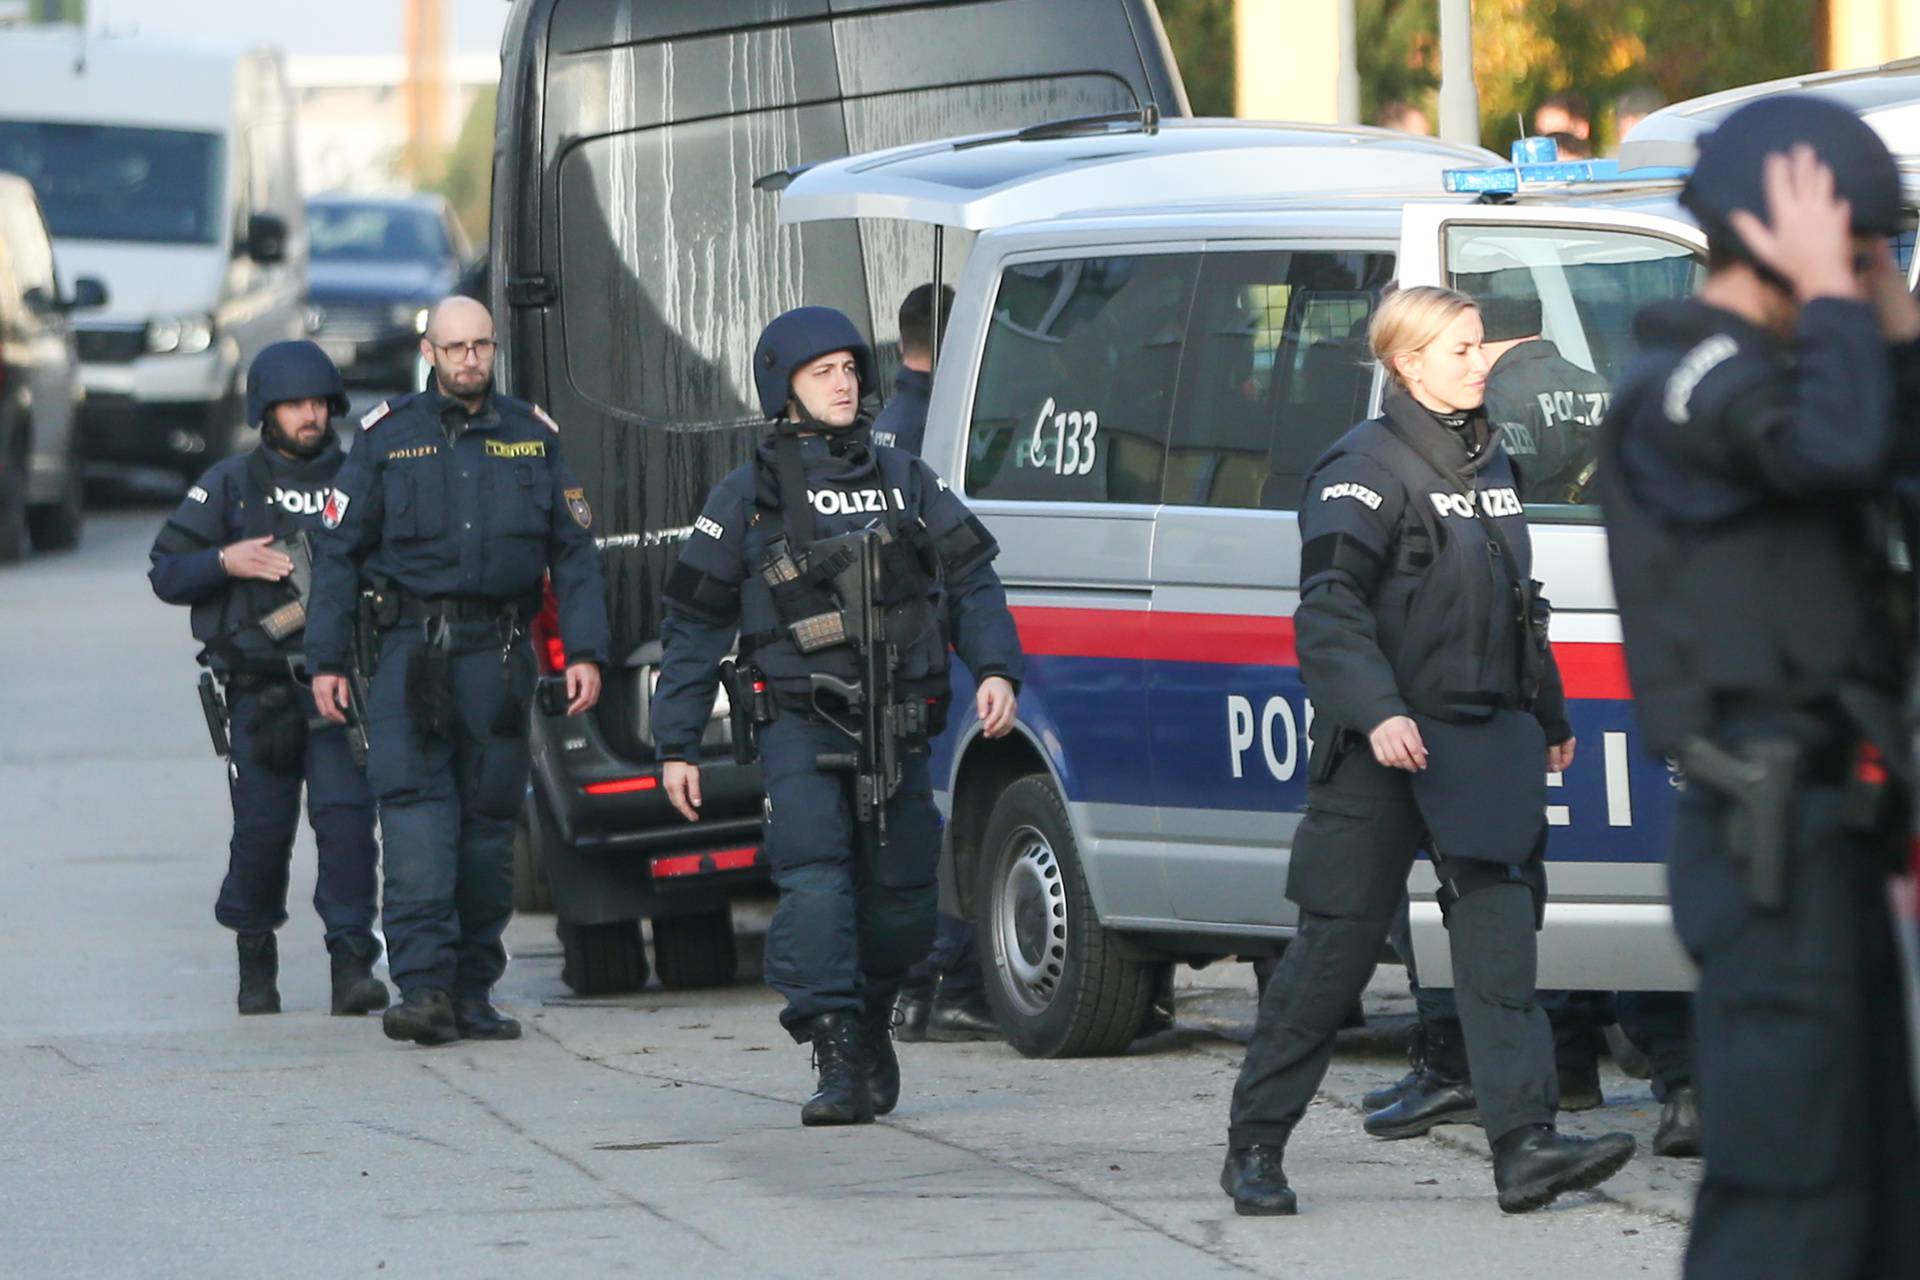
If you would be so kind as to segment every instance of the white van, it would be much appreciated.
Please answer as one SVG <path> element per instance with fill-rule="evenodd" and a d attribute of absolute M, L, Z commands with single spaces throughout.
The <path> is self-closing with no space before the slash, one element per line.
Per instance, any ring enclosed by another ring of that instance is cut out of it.
<path fill-rule="evenodd" d="M 296 178 L 291 101 L 277 54 L 199 50 L 120 38 L 85 38 L 74 28 L 46 27 L 0 32 L 0 169 L 26 177 L 36 190 L 65 273 L 102 280 L 111 302 L 75 325 L 86 395 L 82 421 L 88 463 L 162 465 L 193 475 L 231 448 L 243 423 L 244 372 L 263 345 L 305 334 L 306 256 L 302 204 Z"/>
<path fill-rule="evenodd" d="M 1490 155 L 1372 131 L 1188 121 L 1045 141 L 975 139 L 825 162 L 796 176 L 781 199 L 783 220 L 890 216 L 972 231 L 933 391 L 924 455 L 991 527 L 1029 661 L 1017 733 L 995 741 L 980 736 L 963 677 L 933 766 L 947 811 L 958 895 L 979 929 L 990 996 L 1017 1049 L 1042 1056 L 1119 1051 L 1146 1017 L 1158 965 L 1268 953 L 1290 936 L 1295 911 L 1284 895 L 1290 841 L 1304 804 L 1307 734 L 1313 718 L 1293 650 L 1300 550 L 1295 510 L 1311 463 L 1353 423 L 1378 411 L 1382 383 L 1365 352 L 1364 327 L 1387 282 L 1473 286 L 1497 272 L 1526 271 L 1543 304 L 1545 334 L 1568 359 L 1611 379 L 1632 354 L 1631 318 L 1646 303 L 1688 295 L 1704 269 L 1704 238 L 1676 206 L 1677 175 L 1614 181 L 1605 162 L 1519 174 Z M 1671 931 L 1662 865 L 1672 805 L 1670 771 L 1638 748 L 1599 513 L 1559 492 L 1529 503 L 1538 572 L 1556 609 L 1551 630 L 1581 748 L 1573 768 L 1549 781 L 1551 903 L 1540 947 L 1543 988 L 1686 989 L 1693 974 Z M 1424 979 L 1446 986 L 1452 974 L 1427 863 L 1413 874 L 1415 945 Z M 1273 195 L 1291 173 L 1297 196 Z"/>

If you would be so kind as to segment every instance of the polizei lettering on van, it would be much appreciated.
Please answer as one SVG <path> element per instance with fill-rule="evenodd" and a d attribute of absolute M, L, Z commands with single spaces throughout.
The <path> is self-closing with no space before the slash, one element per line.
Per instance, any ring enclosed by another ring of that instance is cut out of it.
<path fill-rule="evenodd" d="M 808 490 L 808 500 L 818 513 L 825 516 L 882 513 L 889 510 L 887 491 L 877 488 L 857 490 Z M 897 489 L 891 494 L 894 507 L 904 510 L 905 502 Z"/>
<path fill-rule="evenodd" d="M 1434 493 L 1429 495 L 1439 514 L 1461 518 L 1474 518 L 1476 501 L 1483 506 L 1488 516 L 1499 517 L 1521 515 L 1523 508 L 1516 491 L 1511 486 L 1466 494 Z"/>

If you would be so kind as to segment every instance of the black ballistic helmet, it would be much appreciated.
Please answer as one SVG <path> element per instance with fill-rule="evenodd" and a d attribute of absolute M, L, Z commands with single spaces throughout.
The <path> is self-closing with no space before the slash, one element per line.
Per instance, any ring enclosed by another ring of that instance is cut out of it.
<path fill-rule="evenodd" d="M 817 358 L 843 350 L 852 353 L 863 394 L 876 385 L 872 352 L 866 340 L 848 317 L 831 307 L 809 306 L 787 311 L 766 325 L 756 345 L 753 362 L 756 390 L 767 420 L 784 418 L 791 393 L 791 380 L 796 370 Z"/>
<path fill-rule="evenodd" d="M 1805 143 L 1834 174 L 1836 195 L 1850 202 L 1853 232 L 1863 235 L 1892 235 L 1900 229 L 1901 189 L 1898 168 L 1882 139 L 1855 114 L 1837 103 L 1803 93 L 1765 98 L 1739 108 L 1700 142 L 1698 161 L 1679 199 L 1713 242 L 1747 259 L 1751 256 L 1729 218 L 1734 211 L 1745 210 L 1766 221 L 1769 216 L 1764 175 L 1765 158 Z"/>
<path fill-rule="evenodd" d="M 344 416 L 350 409 L 341 374 L 333 362 L 316 343 L 305 339 L 273 343 L 260 351 L 248 371 L 246 392 L 248 420 L 257 428 L 263 425 L 267 411 L 274 404 L 313 397 L 325 397 L 333 417 Z"/>

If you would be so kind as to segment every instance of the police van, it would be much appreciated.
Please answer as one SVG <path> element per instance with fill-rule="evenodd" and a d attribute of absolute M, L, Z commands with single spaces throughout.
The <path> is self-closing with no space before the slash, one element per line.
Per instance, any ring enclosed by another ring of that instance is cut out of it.
<path fill-rule="evenodd" d="M 1517 279 L 1539 301 L 1542 335 L 1571 363 L 1611 380 L 1632 356 L 1631 317 L 1646 304 L 1689 295 L 1704 272 L 1704 237 L 1676 205 L 1681 170 L 1620 172 L 1614 161 L 1559 163 L 1534 139 L 1533 164 L 1504 164 L 1485 151 L 1435 158 L 1437 144 L 1369 130 L 1143 121 L 1072 140 L 968 139 L 821 164 L 796 177 L 783 196 L 782 219 L 897 218 L 956 229 L 964 264 L 934 386 L 924 455 L 992 528 L 1029 663 L 1016 734 L 987 741 L 968 711 L 964 674 L 936 760 L 959 900 L 980 931 L 991 999 L 1016 1048 L 1035 1057 L 1118 1052 L 1142 1026 L 1160 965 L 1271 953 L 1290 936 L 1295 911 L 1284 895 L 1290 842 L 1304 805 L 1311 706 L 1300 681 L 1291 617 L 1298 600 L 1298 512 L 1311 463 L 1352 424 L 1378 411 L 1383 383 L 1365 348 L 1365 326 L 1386 285 L 1446 284 L 1474 292 Z M 1662 867 L 1676 783 L 1664 763 L 1638 748 L 1600 515 L 1578 483 L 1523 493 L 1580 751 L 1571 769 L 1548 780 L 1550 902 L 1539 957 L 1542 988 L 1686 989 L 1693 975 L 1672 933 Z M 1194 139 L 1238 129 L 1265 134 L 1313 194 L 1279 198 L 1225 194 L 1221 172 L 1259 176 L 1243 154 Z M 1429 867 L 1412 876 L 1416 952 L 1425 981 L 1447 986 L 1452 974 Z M 1592 426 L 1571 398 L 1543 408 L 1549 424 Z"/>

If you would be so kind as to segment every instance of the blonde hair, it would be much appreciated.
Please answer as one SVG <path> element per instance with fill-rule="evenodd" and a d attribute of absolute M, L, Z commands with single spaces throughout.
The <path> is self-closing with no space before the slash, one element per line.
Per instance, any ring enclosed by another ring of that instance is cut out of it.
<path fill-rule="evenodd" d="M 1368 343 L 1373 356 L 1384 368 L 1392 384 L 1404 391 L 1408 388 L 1393 362 L 1396 356 L 1422 350 L 1436 339 L 1463 311 L 1478 310 L 1478 304 L 1464 293 L 1440 286 L 1418 286 L 1389 292 L 1371 318 L 1368 327 Z"/>

